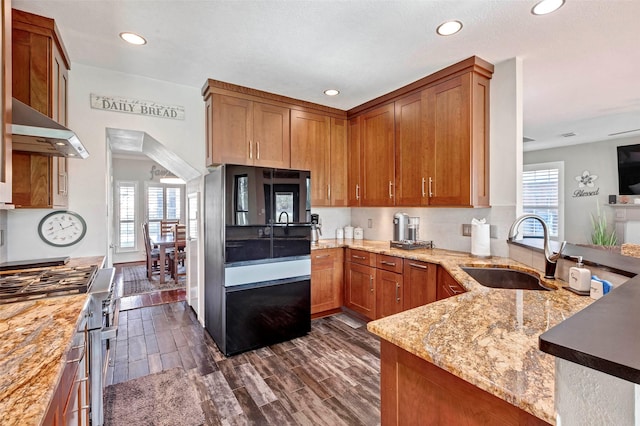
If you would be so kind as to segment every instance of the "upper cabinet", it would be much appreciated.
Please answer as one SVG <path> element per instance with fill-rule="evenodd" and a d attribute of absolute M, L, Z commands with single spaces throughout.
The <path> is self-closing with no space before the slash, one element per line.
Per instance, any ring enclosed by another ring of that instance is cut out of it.
<path fill-rule="evenodd" d="M 0 69 L 0 113 L 2 125 L 0 136 L 0 204 L 11 203 L 12 199 L 12 165 L 11 150 L 12 146 L 11 137 L 11 99 L 12 95 L 11 84 L 12 71 L 11 66 L 11 6 L 9 0 L 1 0 L 1 18 L 2 30 L 0 42 L 0 54 L 2 57 L 2 63 Z"/>
<path fill-rule="evenodd" d="M 213 94 L 207 106 L 207 111 L 211 111 L 211 123 L 207 132 L 212 139 L 207 151 L 210 164 L 223 163 L 254 165 L 269 167 L 289 167 L 290 160 L 289 143 L 289 109 L 282 107 L 224 95 Z"/>
<path fill-rule="evenodd" d="M 54 20 L 22 11 L 12 9 L 12 96 L 63 125 L 67 126 L 67 104 L 69 59 L 55 24 Z M 68 207 L 68 182 L 67 159 L 63 157 L 53 157 L 40 154 L 13 151 L 13 202 L 16 207 L 37 208 Z"/>
<path fill-rule="evenodd" d="M 346 112 L 328 107 L 214 80 L 208 80 L 202 90 L 206 111 L 206 148 L 207 166 L 223 164 L 257 165 L 269 167 L 311 170 L 311 206 L 347 206 L 347 131 Z"/>
<path fill-rule="evenodd" d="M 432 206 L 455 207 L 489 207 L 489 83 L 493 70 L 492 65 L 476 57 L 472 57 L 389 94 L 349 111 L 349 151 L 352 159 L 359 153 L 360 162 L 358 176 L 349 174 L 350 206 Z"/>

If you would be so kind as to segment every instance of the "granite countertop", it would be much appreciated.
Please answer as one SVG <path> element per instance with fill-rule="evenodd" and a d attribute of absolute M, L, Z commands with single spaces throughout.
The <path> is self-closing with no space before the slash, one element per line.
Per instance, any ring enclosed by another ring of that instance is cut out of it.
<path fill-rule="evenodd" d="M 65 355 L 68 351 L 87 298 L 86 293 L 77 295 L 52 297 L 33 301 L 19 302 L 0 305 L 0 369 L 3 373 L 0 377 L 0 425 L 35 425 L 41 423 L 65 365 Z M 104 256 L 73 258 L 66 266 L 104 265 Z"/>
<path fill-rule="evenodd" d="M 588 297 L 580 297 L 566 290 L 542 291 L 494 289 L 482 286 L 463 271 L 460 266 L 498 265 L 534 273 L 540 277 L 539 272 L 508 258 L 494 257 L 486 259 L 475 258 L 468 253 L 437 249 L 400 250 L 389 248 L 389 242 L 361 240 L 320 240 L 315 249 L 347 247 L 438 264 L 444 268 L 469 292 L 368 323 L 368 329 L 376 335 L 494 395 L 550 423 L 555 423 L 554 399 L 555 367 L 554 357 L 538 350 L 538 338 L 540 334 L 591 304 L 593 300 Z M 567 283 L 542 279 L 547 286 L 558 288 Z"/>

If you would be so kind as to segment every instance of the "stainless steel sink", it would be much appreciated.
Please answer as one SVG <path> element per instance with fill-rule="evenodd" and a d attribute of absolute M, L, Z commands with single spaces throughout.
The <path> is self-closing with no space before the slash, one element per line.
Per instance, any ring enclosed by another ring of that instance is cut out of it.
<path fill-rule="evenodd" d="M 467 273 L 483 286 L 494 288 L 513 289 L 540 290 L 553 290 L 553 288 L 546 287 L 537 276 L 522 271 L 505 268 L 485 267 L 460 267 Z"/>

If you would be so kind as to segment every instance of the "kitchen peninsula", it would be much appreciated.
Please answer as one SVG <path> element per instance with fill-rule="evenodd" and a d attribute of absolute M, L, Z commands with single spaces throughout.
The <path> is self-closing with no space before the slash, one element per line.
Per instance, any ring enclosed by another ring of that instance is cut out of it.
<path fill-rule="evenodd" d="M 593 303 L 592 299 L 578 296 L 559 288 L 564 282 L 543 281 L 554 291 L 532 291 L 484 288 L 463 271 L 459 266 L 499 266 L 528 271 L 533 271 L 520 263 L 507 258 L 494 257 L 487 259 L 473 258 L 467 253 L 438 249 L 402 250 L 389 248 L 389 242 L 343 240 L 346 242 L 321 240 L 318 248 L 344 247 L 437 264 L 451 274 L 467 291 L 463 294 L 370 322 L 367 329 L 381 337 L 381 380 L 382 424 L 391 424 L 415 421 L 429 408 L 429 416 L 434 417 L 433 406 L 446 410 L 439 415 L 446 416 L 447 405 L 456 412 L 484 419 L 489 423 L 505 419 L 513 425 L 524 419 L 534 423 L 555 423 L 554 400 L 554 357 L 538 350 L 538 335 Z M 451 398 L 445 398 L 441 386 L 435 393 L 434 399 L 424 400 L 424 395 L 412 392 L 424 385 L 428 380 L 415 369 L 421 364 L 426 365 L 446 383 L 466 386 L 464 395 L 455 392 Z M 403 387 L 403 395 L 409 395 L 405 401 L 393 391 L 396 384 Z M 395 359 L 401 353 L 402 360 L 410 359 L 408 367 Z M 411 400 L 420 401 L 418 405 L 398 406 Z M 496 402 L 504 404 L 496 410 Z"/>

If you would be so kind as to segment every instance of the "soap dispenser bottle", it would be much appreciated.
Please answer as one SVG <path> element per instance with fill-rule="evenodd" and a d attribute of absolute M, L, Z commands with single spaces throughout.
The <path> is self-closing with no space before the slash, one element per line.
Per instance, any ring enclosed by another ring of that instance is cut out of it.
<path fill-rule="evenodd" d="M 577 262 L 576 266 L 570 268 L 569 275 L 569 284 L 572 289 L 581 292 L 589 292 L 591 285 L 591 274 L 589 270 L 584 267 L 582 256 L 577 256 Z"/>

